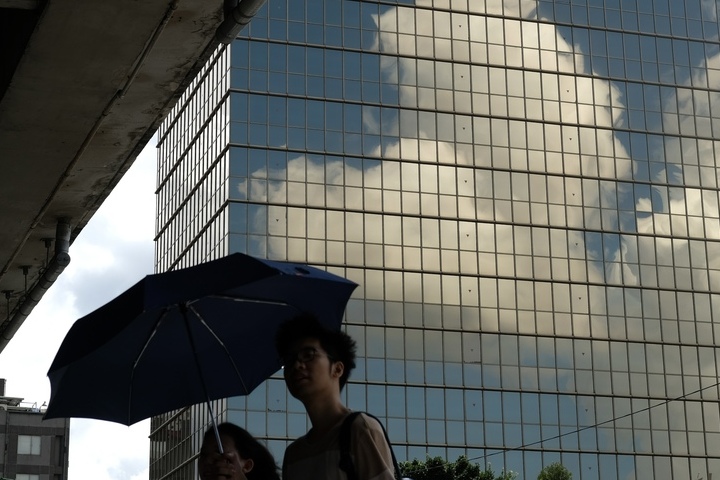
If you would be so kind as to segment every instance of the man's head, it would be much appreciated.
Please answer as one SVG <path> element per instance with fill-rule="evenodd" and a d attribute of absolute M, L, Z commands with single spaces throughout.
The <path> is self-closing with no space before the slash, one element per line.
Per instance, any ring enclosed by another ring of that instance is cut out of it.
<path fill-rule="evenodd" d="M 332 330 L 325 327 L 315 318 L 309 315 L 302 315 L 285 322 L 279 329 L 275 338 L 276 349 L 285 366 L 290 366 L 296 362 L 301 352 L 296 351 L 297 347 L 304 340 L 311 339 L 316 340 L 332 362 L 342 362 L 344 369 L 339 379 L 340 391 L 344 387 L 351 372 L 355 368 L 356 348 L 356 342 L 344 332 L 337 330 Z"/>

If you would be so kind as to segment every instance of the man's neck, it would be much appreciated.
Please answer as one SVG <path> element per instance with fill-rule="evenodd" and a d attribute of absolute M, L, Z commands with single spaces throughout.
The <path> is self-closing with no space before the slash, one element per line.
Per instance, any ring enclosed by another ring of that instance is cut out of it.
<path fill-rule="evenodd" d="M 309 401 L 304 404 L 312 425 L 309 435 L 313 440 L 322 437 L 343 419 L 350 411 L 342 402 L 339 395 L 326 399 L 314 399 Z"/>

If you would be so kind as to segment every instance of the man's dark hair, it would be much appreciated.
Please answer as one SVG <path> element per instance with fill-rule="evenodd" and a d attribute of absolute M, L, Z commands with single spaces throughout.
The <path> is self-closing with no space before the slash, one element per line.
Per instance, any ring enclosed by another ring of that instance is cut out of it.
<path fill-rule="evenodd" d="M 301 315 L 287 321 L 281 325 L 276 334 L 275 341 L 276 349 L 281 358 L 287 355 L 295 343 L 300 340 L 310 338 L 318 340 L 321 346 L 332 360 L 342 362 L 345 370 L 339 380 L 340 390 L 344 387 L 351 372 L 355 368 L 356 348 L 356 342 L 346 333 L 340 330 L 333 330 L 325 327 L 314 317 L 310 315 Z"/>

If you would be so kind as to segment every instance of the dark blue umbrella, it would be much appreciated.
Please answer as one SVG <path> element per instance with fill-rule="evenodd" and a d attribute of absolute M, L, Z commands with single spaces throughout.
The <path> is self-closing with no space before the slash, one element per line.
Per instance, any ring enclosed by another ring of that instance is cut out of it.
<path fill-rule="evenodd" d="M 52 393 L 44 418 L 75 417 L 99 419 L 130 425 L 144 419 L 186 406 L 232 396 L 248 394 L 281 367 L 274 345 L 274 336 L 279 324 L 297 315 L 307 313 L 314 315 L 328 328 L 339 329 L 348 299 L 357 285 L 343 278 L 306 265 L 257 259 L 243 254 L 232 255 L 189 268 L 148 276 L 110 302 L 76 321 L 63 341 L 48 372 Z"/>

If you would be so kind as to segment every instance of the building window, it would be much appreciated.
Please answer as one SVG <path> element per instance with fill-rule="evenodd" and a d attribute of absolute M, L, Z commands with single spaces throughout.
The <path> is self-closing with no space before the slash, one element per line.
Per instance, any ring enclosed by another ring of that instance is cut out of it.
<path fill-rule="evenodd" d="M 16 474 L 15 479 L 16 480 L 39 480 L 39 475 L 35 474 Z M 40 438 L 38 437 L 34 437 L 38 439 Z"/>
<path fill-rule="evenodd" d="M 18 438 L 18 454 L 27 455 L 40 455 L 41 449 L 41 436 L 19 435 Z"/>

